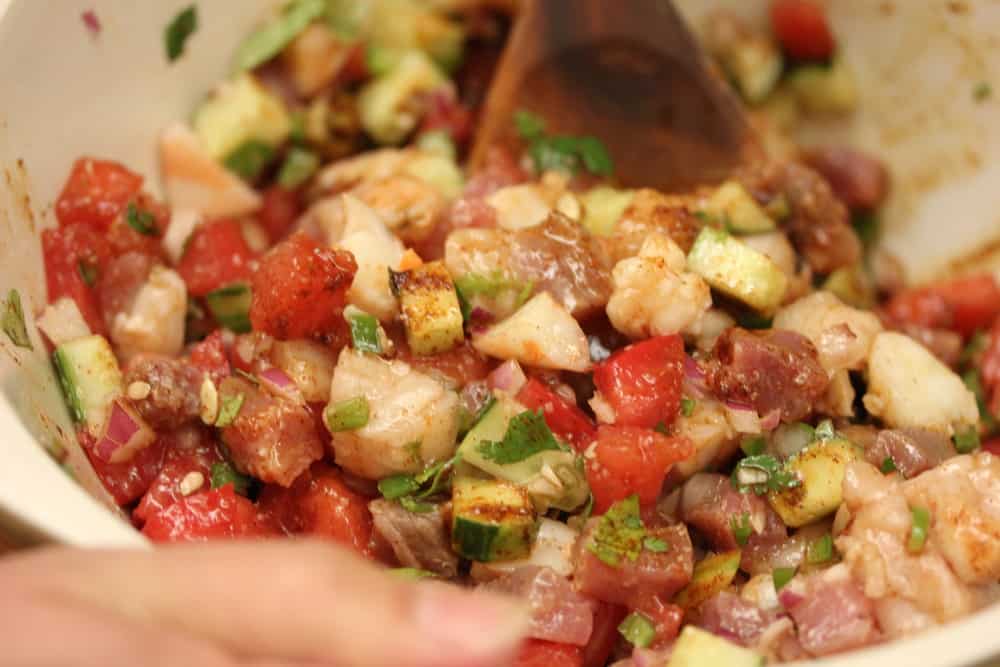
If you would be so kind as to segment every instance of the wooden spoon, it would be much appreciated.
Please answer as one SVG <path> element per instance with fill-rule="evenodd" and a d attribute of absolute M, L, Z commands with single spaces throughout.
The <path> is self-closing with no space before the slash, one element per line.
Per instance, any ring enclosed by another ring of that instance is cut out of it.
<path fill-rule="evenodd" d="M 511 116 L 518 110 L 528 110 L 545 119 L 549 134 L 594 135 L 604 143 L 614 159 L 616 177 L 623 185 L 675 190 L 722 180 L 732 169 L 752 158 L 759 149 L 739 101 L 713 69 L 670 0 L 524 0 L 488 95 L 470 162 L 474 169 L 483 162 L 488 148 L 497 143 L 510 145 L 517 140 Z"/>

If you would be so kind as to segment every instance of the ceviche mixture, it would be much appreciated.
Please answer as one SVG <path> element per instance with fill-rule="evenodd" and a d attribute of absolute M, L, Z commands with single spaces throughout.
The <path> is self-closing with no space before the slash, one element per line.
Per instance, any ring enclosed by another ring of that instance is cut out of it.
<path fill-rule="evenodd" d="M 231 74 L 183 121 L 163 130 L 159 144 L 164 200 L 144 191 L 144 179 L 124 165 L 90 156 L 77 159 L 54 208 L 58 225 L 41 233 L 49 304 L 39 318 L 80 441 L 107 490 L 141 532 L 156 542 L 306 534 L 335 540 L 403 577 L 440 579 L 520 596 L 531 604 L 532 624 L 518 666 L 756 665 L 832 654 L 902 637 L 968 614 L 994 599 L 1000 574 L 1000 440 L 991 440 L 1000 404 L 1000 284 L 988 274 L 906 289 L 896 262 L 872 245 L 890 179 L 878 159 L 846 146 L 793 147 L 783 132 L 802 115 L 851 113 L 857 93 L 821 7 L 810 0 L 775 0 L 766 31 L 720 13 L 704 25 L 703 43 L 756 118 L 773 156 L 717 184 L 675 193 L 616 186 L 613 162 L 598 137 L 560 136 L 526 109 L 514 118 L 520 144 L 495 147 L 478 170 L 463 169 L 468 145 L 516 3 L 411 0 L 294 0 L 244 41 Z M 199 20 L 193 5 L 166 29 L 167 58 L 182 58 Z M 16 343 L 28 345 L 17 292 L 9 294 L 3 328 Z"/>

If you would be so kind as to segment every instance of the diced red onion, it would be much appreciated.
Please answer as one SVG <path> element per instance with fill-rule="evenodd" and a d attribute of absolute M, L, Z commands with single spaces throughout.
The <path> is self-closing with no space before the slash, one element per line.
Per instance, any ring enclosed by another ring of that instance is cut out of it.
<path fill-rule="evenodd" d="M 120 401 L 114 401 L 111 405 L 104 433 L 94 446 L 94 454 L 100 459 L 106 462 L 115 463 L 126 461 L 133 457 L 135 453 L 152 443 L 156 438 L 155 432 L 133 411 Z"/>
<path fill-rule="evenodd" d="M 292 399 L 300 402 L 304 400 L 297 386 L 294 382 L 282 369 L 275 367 L 271 367 L 261 371 L 257 375 L 260 380 L 262 385 L 272 393 Z"/>
<path fill-rule="evenodd" d="M 656 650 L 641 648 L 637 648 L 633 651 L 631 660 L 633 667 L 661 667 L 668 663 L 672 649 L 666 649 Z"/>
<path fill-rule="evenodd" d="M 487 378 L 487 384 L 490 389 L 497 389 L 513 394 L 517 394 L 527 381 L 525 374 L 516 360 L 507 360 L 491 372 Z"/>
<path fill-rule="evenodd" d="M 779 601 L 785 609 L 789 609 L 798 605 L 805 599 L 804 595 L 784 587 L 779 593 Z"/>
<path fill-rule="evenodd" d="M 685 354 L 684 363 L 684 368 L 685 374 L 684 383 L 685 393 L 702 399 L 712 396 L 708 386 L 704 368 L 696 361 L 691 357 Z"/>
<path fill-rule="evenodd" d="M 780 423 L 781 413 L 781 409 L 774 409 L 769 412 L 761 419 L 760 424 L 761 428 L 766 431 L 769 431 L 777 428 Z"/>
<path fill-rule="evenodd" d="M 87 10 L 82 13 L 81 17 L 84 24 L 89 31 L 96 36 L 101 30 L 101 25 L 96 13 L 92 10 Z"/>
<path fill-rule="evenodd" d="M 731 401 L 727 401 L 723 404 L 727 414 L 728 421 L 738 433 L 757 434 L 761 433 L 761 421 L 757 413 L 752 407 L 739 403 Z"/>

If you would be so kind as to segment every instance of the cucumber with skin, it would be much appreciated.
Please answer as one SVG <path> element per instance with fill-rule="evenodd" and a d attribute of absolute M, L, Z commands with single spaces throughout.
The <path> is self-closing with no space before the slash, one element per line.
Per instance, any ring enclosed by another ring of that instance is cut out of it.
<path fill-rule="evenodd" d="M 239 282 L 221 287 L 206 294 L 206 304 L 214 317 L 223 326 L 237 333 L 247 333 L 252 329 L 249 316 L 252 294 L 249 284 Z"/>
<path fill-rule="evenodd" d="M 843 500 L 842 487 L 847 465 L 860 457 L 859 450 L 852 442 L 842 438 L 814 442 L 788 460 L 786 466 L 789 471 L 795 473 L 801 481 L 801 485 L 769 493 L 768 499 L 772 507 L 789 527 L 799 527 L 813 522 L 837 510 Z"/>
<path fill-rule="evenodd" d="M 405 327 L 408 344 L 414 353 L 420 355 L 431 355 L 446 351 L 461 343 L 464 339 L 463 320 L 461 308 L 452 278 L 442 262 L 434 261 L 408 271 L 391 274 L 391 284 L 399 299 L 402 319 Z"/>
<path fill-rule="evenodd" d="M 116 358 L 107 340 L 99 335 L 90 335 L 64 343 L 56 348 L 52 356 L 53 363 L 71 416 L 76 423 L 84 425 L 92 436 L 99 437 L 107 417 L 111 403 L 122 393 L 123 377 Z"/>
<path fill-rule="evenodd" d="M 452 509 L 452 541 L 455 552 L 470 560 L 485 562 L 522 558 L 529 555 L 538 529 L 538 523 L 533 503 L 525 488 L 504 481 L 469 478 L 458 478 L 453 484 Z"/>
<path fill-rule="evenodd" d="M 689 269 L 700 276 L 713 288 L 744 303 L 760 312 L 771 312 L 779 306 L 786 292 L 788 281 L 784 273 L 771 259 L 724 231 L 705 226 L 701 231 L 687 257 Z"/>

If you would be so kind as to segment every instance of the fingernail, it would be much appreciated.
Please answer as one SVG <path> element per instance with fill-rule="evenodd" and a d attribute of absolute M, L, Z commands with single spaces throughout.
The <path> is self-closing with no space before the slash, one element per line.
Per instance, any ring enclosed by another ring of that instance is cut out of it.
<path fill-rule="evenodd" d="M 436 643 L 443 656 L 452 663 L 471 666 L 505 664 L 502 660 L 514 654 L 528 626 L 527 608 L 516 600 L 441 584 L 421 584 L 416 606 L 416 622 L 429 641 Z"/>

